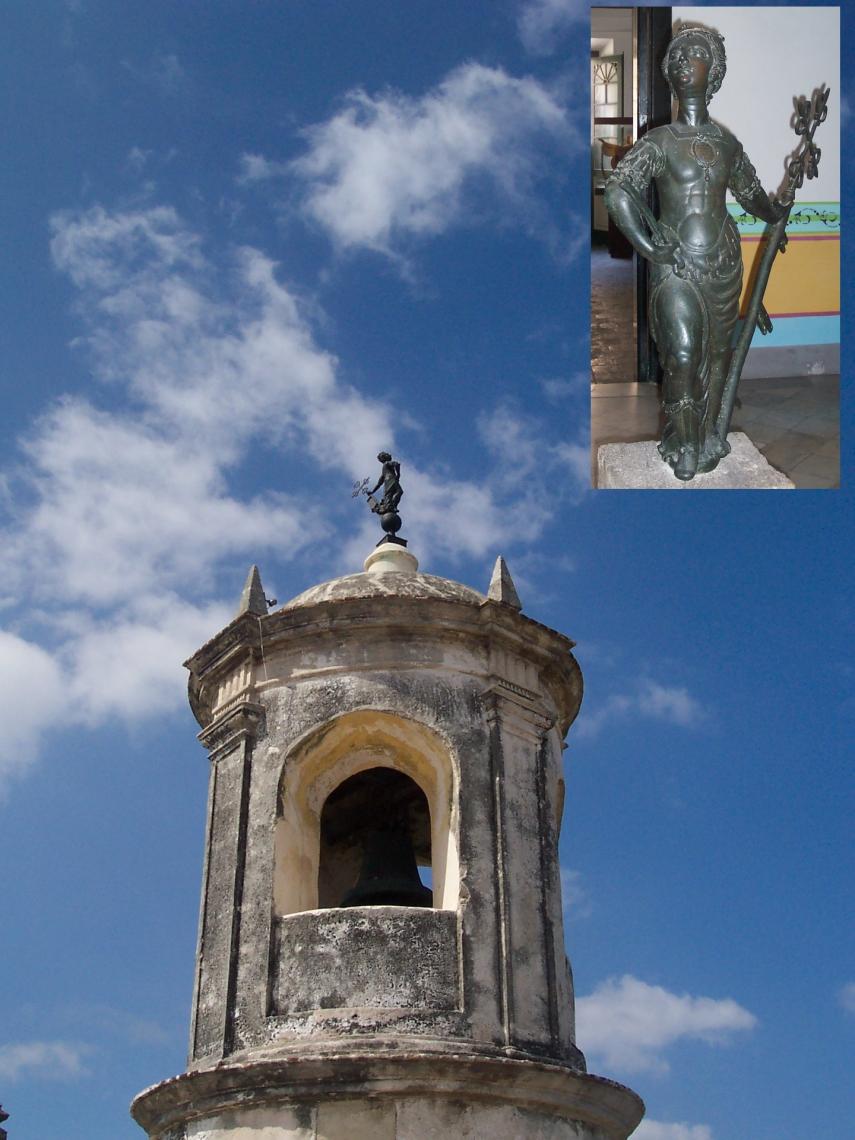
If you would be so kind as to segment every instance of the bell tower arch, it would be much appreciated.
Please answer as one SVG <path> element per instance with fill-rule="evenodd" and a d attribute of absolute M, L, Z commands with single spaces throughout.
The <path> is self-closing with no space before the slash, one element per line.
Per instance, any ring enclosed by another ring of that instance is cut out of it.
<path fill-rule="evenodd" d="M 322 855 L 332 856 L 322 825 L 324 809 L 343 860 L 349 835 L 351 861 L 357 877 L 369 825 L 394 822 L 387 817 L 379 820 L 371 813 L 385 803 L 387 812 L 400 800 L 399 810 L 410 812 L 410 840 L 417 833 L 416 857 L 430 866 L 435 908 L 456 910 L 458 901 L 458 874 L 456 819 L 451 818 L 457 783 L 450 750 L 434 730 L 409 718 L 378 709 L 360 709 L 339 716 L 312 731 L 307 739 L 295 745 L 283 766 L 275 837 L 274 907 L 280 915 L 330 906 L 321 896 L 325 877 Z M 375 769 L 400 775 L 398 789 L 388 786 L 395 781 L 381 776 L 365 783 L 359 796 L 359 784 L 350 784 L 349 826 L 345 827 L 342 805 L 335 809 L 335 796 L 358 775 Z M 414 793 L 407 794 L 405 780 L 421 794 L 427 812 L 418 811 Z"/>

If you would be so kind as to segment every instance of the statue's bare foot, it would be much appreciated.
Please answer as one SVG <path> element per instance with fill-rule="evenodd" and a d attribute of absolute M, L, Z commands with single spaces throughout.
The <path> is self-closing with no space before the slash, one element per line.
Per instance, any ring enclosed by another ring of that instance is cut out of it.
<path fill-rule="evenodd" d="M 675 476 L 682 481 L 689 481 L 694 477 L 698 469 L 698 462 L 699 460 L 697 448 L 693 446 L 683 446 L 679 450 L 675 463 L 672 464 Z"/>

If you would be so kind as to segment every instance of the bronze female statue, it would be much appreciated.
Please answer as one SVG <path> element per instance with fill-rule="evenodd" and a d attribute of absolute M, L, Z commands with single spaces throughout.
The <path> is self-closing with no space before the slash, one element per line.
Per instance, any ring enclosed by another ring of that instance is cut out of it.
<path fill-rule="evenodd" d="M 377 457 L 378 461 L 382 464 L 381 474 L 376 484 L 371 490 L 366 492 L 372 511 L 380 515 L 396 512 L 403 493 L 400 482 L 400 463 L 394 460 L 389 452 L 380 452 Z M 383 487 L 383 498 L 378 502 L 371 498 L 382 485 Z"/>
<path fill-rule="evenodd" d="M 370 509 L 379 516 L 384 536 L 378 543 L 390 542 L 406 547 L 407 541 L 397 536 L 402 524 L 398 509 L 403 493 L 400 481 L 400 464 L 389 452 L 381 451 L 376 458 L 382 465 L 380 477 L 373 487 L 369 489 L 370 477 L 354 484 L 353 498 L 365 493 Z M 382 485 L 383 497 L 378 501 L 374 496 Z"/>
<path fill-rule="evenodd" d="M 727 71 L 723 37 L 706 28 L 685 26 L 672 38 L 661 67 L 679 107 L 676 122 L 650 130 L 622 159 L 606 186 L 605 199 L 610 215 L 640 255 L 650 262 L 650 324 L 664 372 L 663 407 L 666 421 L 659 451 L 681 481 L 714 469 L 731 448 L 717 426 L 731 354 L 742 282 L 742 265 L 739 235 L 724 201 L 728 189 L 748 213 L 773 224 L 786 213 L 786 207 L 768 197 L 738 139 L 708 116 L 707 106 Z M 651 181 L 655 181 L 660 203 L 660 218 L 654 217 L 644 198 Z"/>

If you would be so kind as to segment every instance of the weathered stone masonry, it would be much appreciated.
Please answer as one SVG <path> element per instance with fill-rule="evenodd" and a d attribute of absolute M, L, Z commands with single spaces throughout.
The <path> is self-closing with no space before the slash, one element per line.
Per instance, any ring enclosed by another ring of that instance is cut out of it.
<path fill-rule="evenodd" d="M 469 1136 L 505 1140 L 533 1137 L 625 1140 L 644 1111 L 635 1093 L 588 1073 L 575 1041 L 572 980 L 563 942 L 558 840 L 563 801 L 562 746 L 581 701 L 581 675 L 569 639 L 524 616 L 503 563 L 487 596 L 454 582 L 419 573 L 409 552 L 385 545 L 368 557 L 366 571 L 317 586 L 269 614 L 260 589 L 244 590 L 243 613 L 190 659 L 190 699 L 212 762 L 189 1065 L 186 1073 L 139 1094 L 132 1112 L 153 1140 L 345 1140 Z M 348 779 L 390 768 L 411 780 L 429 814 L 419 854 L 432 873 L 433 906 L 319 906 L 319 881 L 338 883 L 358 869 L 344 860 L 324 879 L 329 852 L 320 833 L 324 806 Z"/>

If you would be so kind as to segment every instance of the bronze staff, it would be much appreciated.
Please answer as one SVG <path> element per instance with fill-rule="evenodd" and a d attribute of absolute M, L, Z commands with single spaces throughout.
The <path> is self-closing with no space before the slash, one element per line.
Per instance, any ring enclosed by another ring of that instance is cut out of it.
<path fill-rule="evenodd" d="M 802 97 L 798 98 L 795 128 L 796 135 L 804 138 L 804 148 L 789 162 L 787 187 L 778 199 L 786 210 L 765 234 L 765 249 L 762 254 L 752 293 L 746 308 L 744 322 L 735 347 L 723 393 L 721 409 L 716 426 L 720 438 L 727 439 L 738 385 L 747 353 L 751 343 L 755 327 L 759 326 L 764 335 L 772 330 L 772 324 L 761 303 L 777 252 L 785 252 L 787 242 L 786 227 L 795 198 L 796 191 L 802 187 L 805 177 L 811 179 L 817 176 L 821 150 L 812 142 L 817 126 L 827 118 L 827 103 L 830 90 L 815 90 L 810 101 Z"/>

